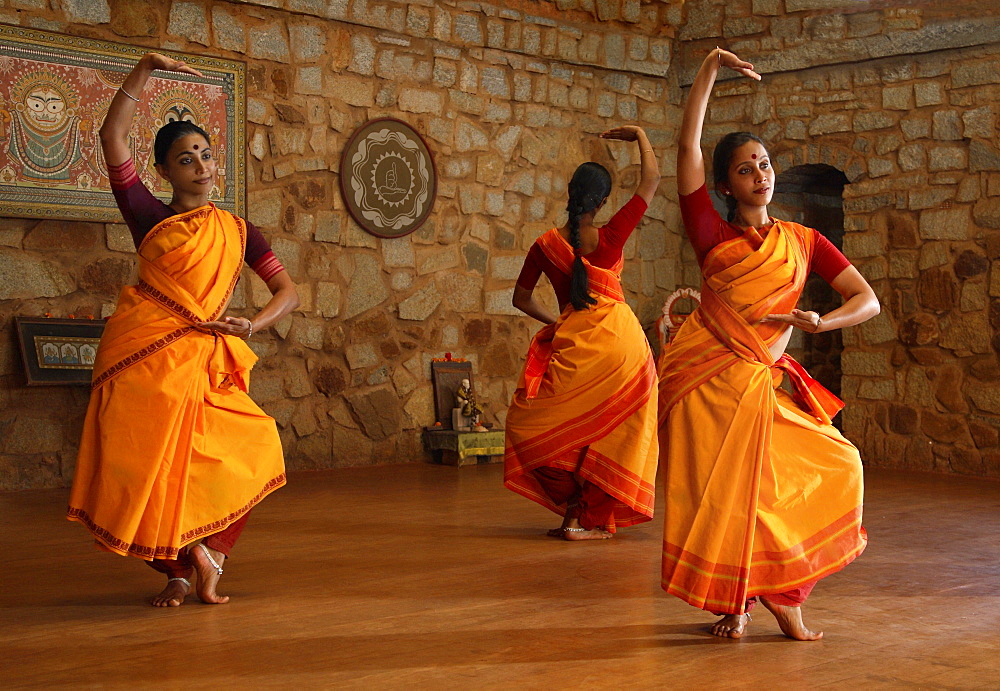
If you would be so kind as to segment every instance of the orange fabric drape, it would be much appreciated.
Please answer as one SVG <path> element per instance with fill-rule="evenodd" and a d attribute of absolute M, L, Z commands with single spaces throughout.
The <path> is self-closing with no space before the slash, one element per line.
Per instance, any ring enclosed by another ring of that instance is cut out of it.
<path fill-rule="evenodd" d="M 759 321 L 769 313 L 787 313 L 796 306 L 806 278 L 813 234 L 807 228 L 778 220 L 763 239 L 752 227 L 743 237 L 720 244 L 704 259 L 702 302 L 659 358 L 660 446 L 666 468 L 667 498 L 663 551 L 663 588 L 694 606 L 718 612 L 742 613 L 748 597 L 784 592 L 842 569 L 864 549 L 867 540 L 861 522 L 863 483 L 858 450 L 829 423 L 843 403 L 814 380 L 787 354 L 775 362 L 768 348 L 781 337 L 785 325 Z M 794 393 L 777 388 L 787 373 Z"/>
<path fill-rule="evenodd" d="M 194 324 L 219 318 L 229 302 L 241 270 L 246 242 L 246 223 L 211 204 L 165 220 L 151 230 L 139 247 L 139 283 L 122 289 L 115 314 L 108 321 L 97 354 L 90 402 L 84 425 L 67 517 L 84 524 L 105 549 L 145 559 L 174 559 L 183 546 L 227 527 L 285 481 L 283 456 L 275 424 L 248 396 L 249 372 L 257 358 L 241 339 L 200 331 Z"/>
<path fill-rule="evenodd" d="M 646 338 L 634 314 L 625 302 L 620 282 L 621 260 L 611 270 L 591 265 L 585 261 L 589 276 L 589 287 L 598 304 L 580 311 L 568 305 L 556 322 L 541 329 L 534 337 L 506 420 L 505 486 L 564 516 L 567 506 L 554 504 L 541 487 L 531 471 L 545 466 L 572 471 L 582 481 L 590 481 L 616 499 L 613 523 L 605 528 L 610 530 L 650 520 L 653 513 L 655 475 L 657 466 L 655 368 Z M 575 254 L 570 246 L 554 228 L 538 239 L 542 249 L 555 266 L 569 275 Z"/>

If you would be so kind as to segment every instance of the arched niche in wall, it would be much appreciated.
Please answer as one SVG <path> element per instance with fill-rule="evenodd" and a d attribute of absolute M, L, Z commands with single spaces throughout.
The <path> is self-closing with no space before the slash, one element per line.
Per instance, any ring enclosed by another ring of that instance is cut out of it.
<path fill-rule="evenodd" d="M 843 191 L 849 181 L 844 172 L 826 164 L 802 164 L 781 172 L 777 176 L 774 196 L 769 211 L 773 216 L 798 223 L 818 230 L 839 249 L 843 249 L 844 224 Z M 841 332 L 838 330 L 809 336 L 800 331 L 795 332 L 787 349 L 815 378 L 836 395 L 841 394 L 841 358 L 843 347 Z M 835 291 L 816 274 L 811 274 L 804 289 L 800 308 L 825 313 L 839 306 L 842 301 Z M 834 424 L 839 425 L 839 414 Z"/>

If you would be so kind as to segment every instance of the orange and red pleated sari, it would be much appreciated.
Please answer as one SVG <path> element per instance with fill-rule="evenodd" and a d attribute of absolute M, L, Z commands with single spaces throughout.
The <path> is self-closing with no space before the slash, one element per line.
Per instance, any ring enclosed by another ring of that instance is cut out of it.
<path fill-rule="evenodd" d="M 211 205 L 166 219 L 151 230 L 139 247 L 139 283 L 122 289 L 115 314 L 109 319 L 97 353 L 90 402 L 84 426 L 67 517 L 84 524 L 107 550 L 144 559 L 175 559 L 183 546 L 226 528 L 272 491 L 285 484 L 283 456 L 275 424 L 248 396 L 249 372 L 257 358 L 242 339 L 199 331 L 194 325 L 221 316 L 232 295 L 243 264 L 246 235 L 245 222 Z"/>
<path fill-rule="evenodd" d="M 658 454 L 656 439 L 656 372 L 648 342 L 631 308 L 625 302 L 620 280 L 622 259 L 611 270 L 591 265 L 584 259 L 589 277 L 589 290 L 598 303 L 582 311 L 567 305 L 557 321 L 541 329 L 533 339 L 506 421 L 505 486 L 564 516 L 567 506 L 553 503 L 531 472 L 545 466 L 574 472 L 579 480 L 592 482 L 616 500 L 612 523 L 604 527 L 609 531 L 650 520 L 653 514 L 654 488 Z M 575 253 L 555 228 L 537 240 L 545 254 L 560 270 L 570 275 Z"/>
<path fill-rule="evenodd" d="M 861 523 L 863 483 L 859 451 L 829 423 L 843 403 L 816 382 L 787 354 L 775 362 L 768 349 L 781 335 L 785 325 L 760 321 L 766 314 L 787 313 L 796 306 L 806 278 L 813 232 L 796 224 L 777 221 L 763 239 L 752 227 L 740 238 L 721 243 L 707 255 L 703 264 L 702 302 L 660 357 L 660 445 L 666 468 L 667 502 L 664 532 L 662 585 L 664 589 L 697 607 L 724 613 L 743 613 L 748 597 L 786 592 L 840 570 L 862 552 L 867 542 Z M 778 388 L 784 374 L 788 374 L 794 393 Z"/>

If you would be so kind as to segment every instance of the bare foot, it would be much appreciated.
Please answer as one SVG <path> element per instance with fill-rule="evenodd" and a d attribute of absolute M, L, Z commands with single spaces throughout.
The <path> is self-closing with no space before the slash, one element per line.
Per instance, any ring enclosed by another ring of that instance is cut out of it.
<path fill-rule="evenodd" d="M 184 580 L 175 578 L 169 580 L 166 587 L 157 595 L 151 599 L 151 605 L 158 607 L 175 607 L 181 605 L 189 591 L 191 585 Z"/>
<path fill-rule="evenodd" d="M 801 641 L 814 641 L 823 638 L 823 632 L 814 632 L 806 628 L 802 620 L 801 608 L 794 606 L 779 605 L 761 597 L 761 602 L 775 617 L 783 633 L 790 638 Z"/>
<path fill-rule="evenodd" d="M 730 614 L 724 616 L 710 628 L 711 634 L 720 637 L 738 639 L 742 637 L 750 620 L 749 614 Z"/>
<path fill-rule="evenodd" d="M 568 527 L 579 527 L 578 516 L 579 511 L 578 506 L 574 504 L 567 507 L 567 511 L 561 525 L 557 528 L 547 531 L 547 536 L 557 538 L 563 538 L 565 531 Z"/>
<path fill-rule="evenodd" d="M 597 528 L 587 530 L 581 527 L 567 527 L 563 532 L 563 539 L 570 541 L 595 540 L 603 540 L 612 538 L 613 536 L 610 532 Z"/>
<path fill-rule="evenodd" d="M 210 555 L 221 568 L 226 557 L 220 552 L 199 544 L 188 548 L 188 557 L 195 570 L 197 578 L 196 591 L 200 600 L 207 604 L 226 604 L 230 597 L 217 595 L 216 588 L 221 577 L 220 569 L 214 567 L 208 557 Z"/>

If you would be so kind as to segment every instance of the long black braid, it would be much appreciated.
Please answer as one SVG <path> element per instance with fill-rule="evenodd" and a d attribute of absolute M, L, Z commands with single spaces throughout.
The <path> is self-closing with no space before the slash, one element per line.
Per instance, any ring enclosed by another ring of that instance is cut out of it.
<path fill-rule="evenodd" d="M 607 170 L 596 162 L 587 162 L 578 167 L 568 185 L 569 198 L 567 207 L 570 241 L 575 257 L 572 269 L 570 291 L 570 300 L 575 310 L 585 309 L 591 305 L 596 304 L 596 300 L 589 292 L 589 283 L 587 271 L 581 255 L 580 220 L 583 215 L 596 209 L 607 197 L 611 190 L 611 177 Z"/>

